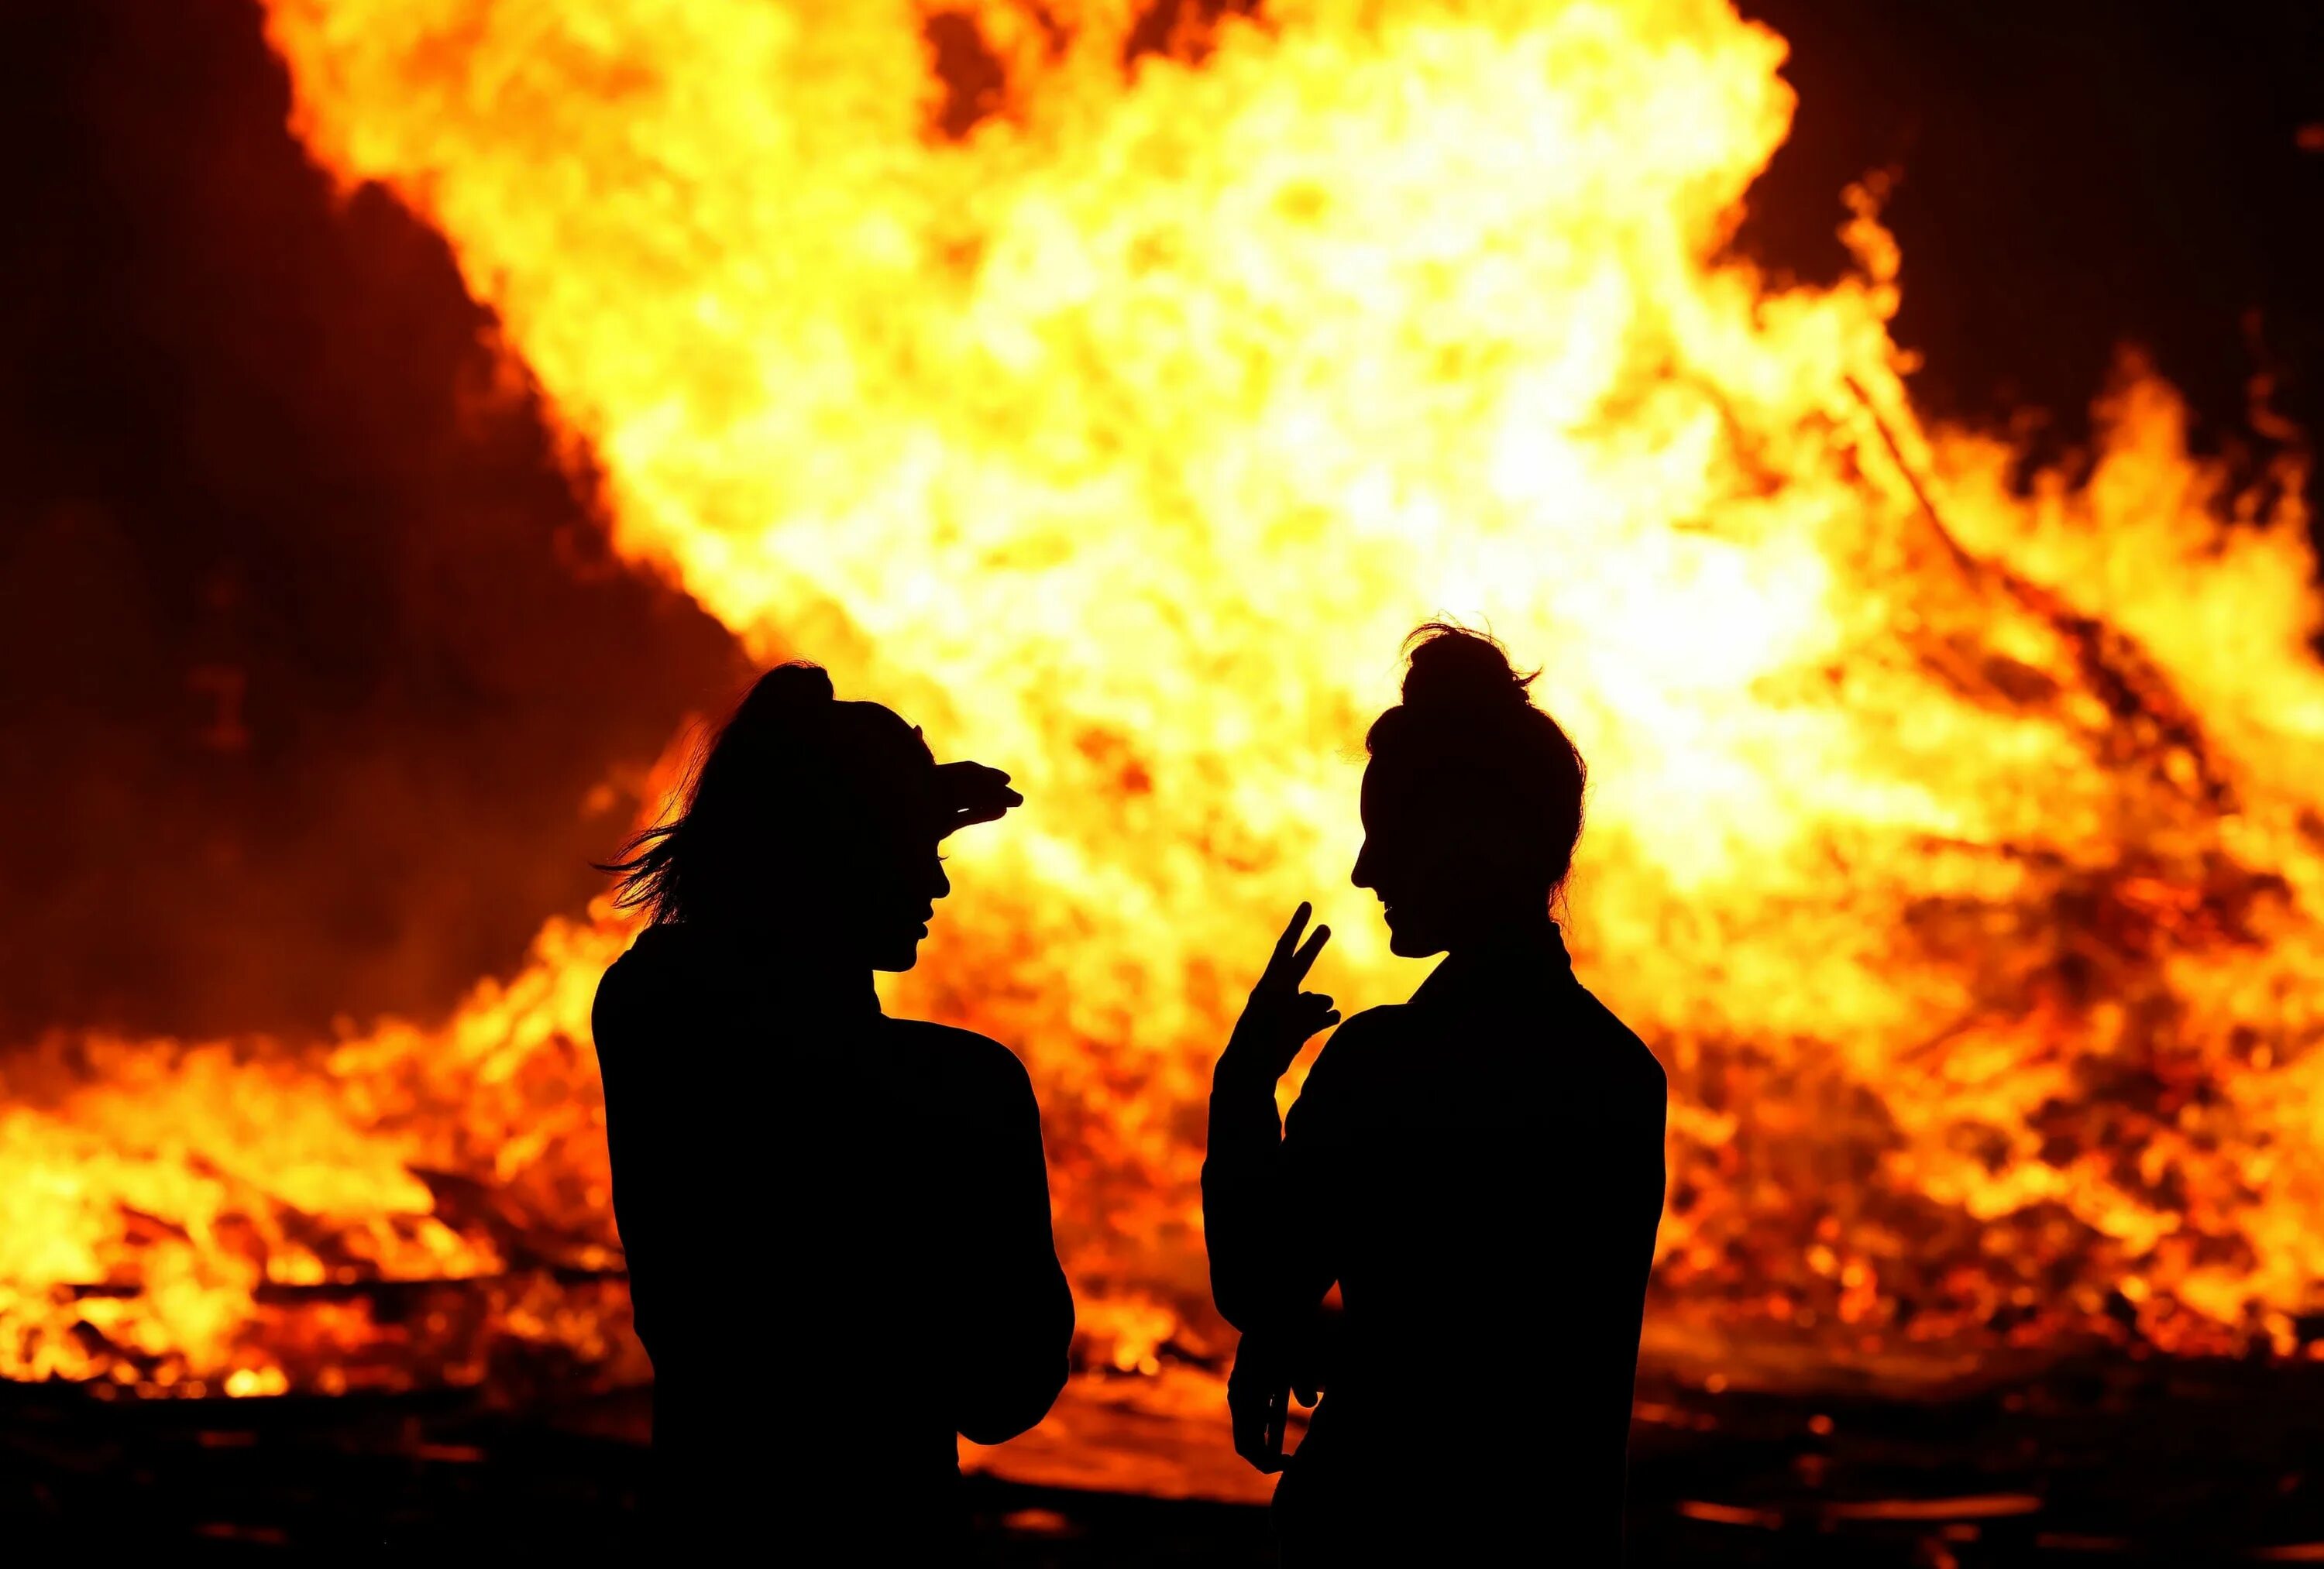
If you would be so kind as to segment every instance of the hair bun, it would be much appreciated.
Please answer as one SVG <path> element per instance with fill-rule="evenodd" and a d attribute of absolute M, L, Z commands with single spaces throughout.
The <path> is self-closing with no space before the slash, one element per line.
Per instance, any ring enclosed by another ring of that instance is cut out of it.
<path fill-rule="evenodd" d="M 1401 697 L 1405 705 L 1429 710 L 1531 708 L 1527 689 L 1535 675 L 1517 675 L 1501 646 L 1492 638 L 1446 623 L 1429 623 L 1416 630 Z"/>

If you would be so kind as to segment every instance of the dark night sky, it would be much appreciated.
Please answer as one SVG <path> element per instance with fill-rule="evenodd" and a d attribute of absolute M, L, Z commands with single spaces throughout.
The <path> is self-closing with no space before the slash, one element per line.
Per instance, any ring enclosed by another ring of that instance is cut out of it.
<path fill-rule="evenodd" d="M 610 562 L 584 477 L 560 473 L 536 401 L 498 362 L 440 240 L 374 192 L 341 204 L 284 131 L 287 85 L 247 1 L 42 0 L 12 7 L 0 93 L 7 223 L 0 247 L 0 807 L 17 825 L 0 913 L 0 1041 L 65 1022 L 150 1030 L 316 1029 L 336 1014 L 439 1013 L 473 977 L 511 966 L 546 913 L 578 909 L 633 803 L 619 797 L 584 812 L 591 787 L 649 762 L 689 708 L 742 678 L 732 641 L 681 597 Z M 2300 126 L 2324 124 L 2324 5 L 2038 0 L 2002 6 L 1916 0 L 1756 0 L 1747 7 L 1792 38 L 1803 110 L 1738 243 L 1766 262 L 1812 279 L 1840 269 L 1838 190 L 1870 167 L 1895 166 L 1904 179 L 1888 210 L 1906 256 L 1900 337 L 1929 355 L 1916 390 L 1935 412 L 1997 424 L 2023 404 L 2053 410 L 2052 440 L 2070 445 L 2120 342 L 2141 343 L 2197 405 L 2204 441 L 2254 458 L 2243 390 L 2262 360 L 2280 374 L 2279 409 L 2312 430 L 2324 420 L 2324 156 L 2296 146 Z"/>
<path fill-rule="evenodd" d="M 547 911 L 578 908 L 602 881 L 586 864 L 620 837 L 632 803 L 583 812 L 593 785 L 654 757 L 688 706 L 741 679 L 726 634 L 682 598 L 615 567 L 577 486 L 558 472 L 537 405 L 496 363 L 441 240 L 374 192 L 341 206 L 286 133 L 287 77 L 264 49 L 252 5 L 69 1 L 14 9 L 0 134 L 13 149 L 0 321 L 0 472 L 5 473 L 0 642 L 8 744 L 0 757 L 0 808 L 17 826 L 0 913 L 0 1040 L 55 1022 L 111 1022 L 143 1030 L 316 1029 L 337 1014 L 440 1010 L 478 975 L 512 967 Z M 240 737 L 221 725 L 235 682 Z"/>
<path fill-rule="evenodd" d="M 2255 446 L 2244 419 L 2248 382 L 2264 366 L 2278 376 L 2277 408 L 2310 431 L 2324 428 L 2324 151 L 2301 149 L 2301 127 L 2324 124 L 2324 6 L 2309 0 L 1748 0 L 1742 9 L 1784 33 L 1794 51 L 1784 74 L 1801 95 L 1793 135 L 1753 194 L 1744 245 L 1808 277 L 1831 277 L 1846 260 L 1834 239 L 1836 191 L 1866 169 L 1893 168 L 1903 179 L 1885 212 L 1903 247 L 1904 302 L 1895 335 L 1927 356 L 1914 393 L 1936 415 L 1996 424 L 2024 407 L 2053 413 L 2052 438 L 2071 444 L 2086 435 L 2085 411 L 2123 344 L 2142 345 L 2200 415 L 2200 440 Z"/>

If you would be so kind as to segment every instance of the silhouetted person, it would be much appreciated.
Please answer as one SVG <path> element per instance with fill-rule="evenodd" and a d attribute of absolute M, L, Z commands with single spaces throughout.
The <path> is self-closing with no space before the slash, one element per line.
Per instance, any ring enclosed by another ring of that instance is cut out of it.
<path fill-rule="evenodd" d="M 653 1362 L 658 1532 L 706 1556 L 760 1557 L 835 1537 L 861 1562 L 940 1561 L 959 1535 L 956 1434 L 995 1444 L 1038 1423 L 1065 1381 L 1074 1307 L 1054 1249 L 1038 1106 L 1025 1069 L 1005 1047 L 973 1032 L 882 1015 L 872 972 L 909 969 L 947 882 L 937 845 L 956 826 L 993 820 L 1021 801 L 1001 773 L 969 762 L 937 766 L 918 731 L 881 705 L 837 702 L 823 669 L 794 663 L 763 675 L 702 757 L 679 816 L 632 841 L 621 895 L 654 919 L 600 984 L 593 1021 L 605 1091 L 616 1216 L 628 1262 L 637 1329 Z"/>
<path fill-rule="evenodd" d="M 1338 1018 L 1328 997 L 1297 989 L 1330 931 L 1299 941 L 1310 912 L 1303 904 L 1282 937 L 1215 1070 L 1203 1190 L 1213 1284 L 1220 1311 L 1244 1332 L 1229 1394 L 1238 1451 L 1264 1470 L 1286 1469 L 1281 1450 L 1290 1388 L 1323 1400 L 1279 1486 L 1274 1510 L 1286 1564 L 1461 1562 L 1609 1564 L 1619 1560 L 1626 1445 L 1644 1298 L 1663 1197 L 1664 1074 L 1640 1041 L 1576 981 L 1551 909 L 1579 838 L 1584 771 L 1580 755 L 1489 638 L 1432 625 L 1414 650 L 1402 696 L 1371 728 L 1361 803 L 1366 839 L 1352 880 L 1379 896 L 1397 954 L 1447 956 L 1406 1004 L 1365 1011 L 1338 1029 L 1279 1129 L 1274 1087 L 1305 1041 Z M 1319 1308 L 1336 1282 L 1342 1310 Z"/>

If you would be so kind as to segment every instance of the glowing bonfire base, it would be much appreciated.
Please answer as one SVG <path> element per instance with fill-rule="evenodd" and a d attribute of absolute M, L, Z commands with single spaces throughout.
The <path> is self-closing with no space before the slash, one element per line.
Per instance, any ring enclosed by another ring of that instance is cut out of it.
<path fill-rule="evenodd" d="M 2324 685 L 2297 475 L 2246 496 L 2188 453 L 2171 392 L 2127 366 L 2085 469 L 2015 484 L 2005 445 L 1920 423 L 1887 332 L 1898 257 L 1861 191 L 1847 228 L 1862 275 L 1829 289 L 1778 288 L 1722 248 L 1790 114 L 1778 41 L 1708 0 L 1618 5 L 1293 0 L 1129 64 L 1127 7 L 971 8 L 1006 86 L 960 136 L 914 6 L 275 0 L 270 17 L 314 154 L 349 181 L 381 180 L 440 228 L 571 438 L 600 467 L 615 542 L 641 567 L 669 573 L 766 659 L 802 651 L 925 724 L 938 749 L 1009 766 L 1031 799 L 1007 827 L 963 844 L 936 937 L 890 1005 L 989 1032 L 1024 1055 L 1044 1103 L 1060 1244 L 1082 1306 L 1084 1378 L 1044 1445 L 1123 1486 L 1179 1486 L 1100 1454 L 1214 1406 L 1231 1337 L 1208 1307 L 1196 1187 L 1207 1068 L 1281 913 L 1311 895 L 1340 933 L 1318 978 L 1351 1008 L 1400 997 L 1415 981 L 1343 879 L 1356 844 L 1354 747 L 1392 687 L 1403 633 L 1440 611 L 1486 620 L 1530 662 L 1597 781 L 1571 922 L 1582 975 L 1662 1055 L 1674 1094 L 1648 1362 L 1705 1386 L 1940 1385 L 2083 1344 L 2301 1357 L 2323 1271 Z M 558 1378 L 620 1385 L 644 1373 L 621 1305 L 586 1000 L 626 933 L 606 917 L 546 929 L 529 965 L 431 1030 L 389 1023 L 327 1045 L 59 1041 L 8 1063 L 0 1193 L 0 1373 L 215 1395 Z M 729 1195 L 736 1258 L 780 1260 L 780 1216 Z M 765 1362 L 737 1288 L 738 1377 Z"/>

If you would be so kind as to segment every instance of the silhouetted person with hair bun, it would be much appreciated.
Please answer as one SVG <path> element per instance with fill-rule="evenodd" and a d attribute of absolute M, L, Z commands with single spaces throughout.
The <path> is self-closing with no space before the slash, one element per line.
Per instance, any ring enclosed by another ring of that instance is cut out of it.
<path fill-rule="evenodd" d="M 1203 1191 L 1213 1285 L 1219 1310 L 1244 1333 L 1229 1391 L 1237 1450 L 1263 1470 L 1279 1470 L 1290 1390 L 1322 1401 L 1277 1491 L 1275 1515 L 1286 1564 L 1470 1563 L 1615 1564 L 1620 1557 L 1625 1454 L 1644 1298 L 1664 1193 L 1665 1075 L 1640 1041 L 1577 982 L 1552 913 L 1581 832 L 1584 770 L 1580 754 L 1489 638 L 1436 624 L 1416 632 L 1402 699 L 1371 727 L 1361 806 L 1366 838 L 1352 879 L 1379 897 L 1397 954 L 1446 957 L 1406 1004 L 1368 1010 L 1339 1027 L 1280 1126 L 1273 1090 L 1305 1040 L 1337 1020 L 1330 998 L 1298 988 L 1329 934 L 1302 905 L 1283 934 L 1215 1069 Z M 1335 1283 L 1342 1308 L 1322 1311 Z"/>
<path fill-rule="evenodd" d="M 883 1015 L 872 972 L 908 969 L 948 884 L 937 847 L 946 834 L 1021 803 L 1004 774 L 970 762 L 937 766 L 917 729 L 877 703 L 837 702 L 823 669 L 794 663 L 765 674 L 703 755 L 678 815 L 630 844 L 619 896 L 653 919 L 599 986 L 593 1023 L 604 1086 L 616 1217 L 627 1257 L 637 1329 L 655 1364 L 655 1528 L 671 1561 L 940 1562 L 958 1550 L 957 1435 L 996 1444 L 1038 1423 L 1065 1381 L 1074 1306 L 1055 1253 L 1038 1106 L 1025 1069 L 1007 1049 L 982 1035 Z"/>

